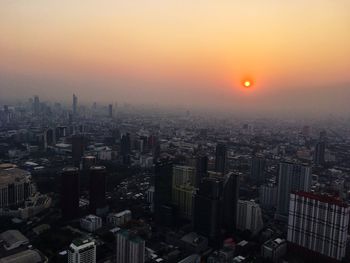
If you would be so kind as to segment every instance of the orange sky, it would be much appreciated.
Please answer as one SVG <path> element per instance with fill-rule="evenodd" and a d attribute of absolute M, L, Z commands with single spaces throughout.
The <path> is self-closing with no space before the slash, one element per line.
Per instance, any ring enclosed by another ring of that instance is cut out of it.
<path fill-rule="evenodd" d="M 264 107 L 281 98 L 292 108 L 293 101 L 288 98 L 302 96 L 305 90 L 308 94 L 323 93 L 325 89 L 336 89 L 339 94 L 350 89 L 350 0 L 295 0 L 291 1 L 267 0 L 219 0 L 194 0 L 190 1 L 174 0 L 97 1 L 89 0 L 32 0 L 2 0 L 0 6 L 0 96 L 14 96 L 18 93 L 29 95 L 45 92 L 47 97 L 70 98 L 72 92 L 80 93 L 81 100 L 119 100 L 151 103 L 160 101 L 187 106 L 195 103 L 213 107 L 240 103 L 252 108 L 255 104 Z M 254 81 L 254 86 L 251 90 L 242 89 L 241 84 L 246 76 Z M 323 101 L 328 97 L 328 90 L 319 101 Z M 57 89 L 61 86 L 66 93 L 62 95 Z"/>

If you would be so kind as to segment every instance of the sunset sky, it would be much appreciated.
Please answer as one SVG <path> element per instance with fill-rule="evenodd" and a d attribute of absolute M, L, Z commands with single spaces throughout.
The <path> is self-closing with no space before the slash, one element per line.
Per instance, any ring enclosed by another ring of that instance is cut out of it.
<path fill-rule="evenodd" d="M 350 0 L 201 0 L 124 0 L 79 0 L 1 0 L 0 5 L 0 97 L 22 98 L 38 94 L 45 99 L 56 100 L 69 100 L 74 91 L 81 101 L 122 102 L 252 111 L 269 111 L 346 112 L 350 113 Z M 243 82 L 248 79 L 254 83 L 250 88 L 243 88 Z"/>

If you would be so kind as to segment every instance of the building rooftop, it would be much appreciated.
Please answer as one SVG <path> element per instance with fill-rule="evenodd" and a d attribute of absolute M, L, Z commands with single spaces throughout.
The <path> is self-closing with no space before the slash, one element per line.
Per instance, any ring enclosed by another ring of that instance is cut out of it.
<path fill-rule="evenodd" d="M 327 194 L 320 194 L 298 191 L 299 192 L 294 192 L 294 194 L 298 195 L 298 196 L 306 198 L 315 200 L 320 202 L 325 203 L 331 204 L 346 208 L 348 207 L 348 204 L 341 199 L 341 198 Z"/>
<path fill-rule="evenodd" d="M 34 263 L 44 262 L 44 261 L 39 252 L 35 250 L 31 250 L 27 249 L 29 250 L 25 250 L 18 253 L 13 254 L 9 256 L 4 257 L 0 259 L 0 263 L 23 263 L 27 262 Z"/>
<path fill-rule="evenodd" d="M 4 246 L 6 250 L 10 250 L 18 247 L 21 245 L 30 243 L 29 242 L 29 241 L 22 233 L 17 230 L 8 230 L 0 234 L 0 241 L 1 239 L 4 243 Z"/>
<path fill-rule="evenodd" d="M 4 186 L 6 185 L 18 182 L 23 182 L 28 179 L 28 178 L 30 175 L 31 174 L 27 171 L 14 167 L 12 167 L 8 168 L 0 169 L 0 188 L 3 184 Z"/>

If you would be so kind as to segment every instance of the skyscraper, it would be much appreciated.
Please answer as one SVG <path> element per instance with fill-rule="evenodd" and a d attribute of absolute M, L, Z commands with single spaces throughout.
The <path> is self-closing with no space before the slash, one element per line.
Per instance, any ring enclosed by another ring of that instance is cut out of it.
<path fill-rule="evenodd" d="M 344 258 L 346 251 L 350 208 L 346 203 L 339 199 L 331 196 L 302 192 L 291 193 L 290 199 L 288 225 L 288 233 L 287 240 L 293 244 L 296 249 L 303 248 L 340 261 Z M 328 260 L 324 260 L 324 262 L 329 262 Z"/>
<path fill-rule="evenodd" d="M 299 164 L 285 162 L 281 162 L 279 166 L 278 189 L 277 206 L 276 215 L 276 219 L 285 220 L 288 218 L 289 204 L 290 193 L 293 191 L 309 191 L 311 186 L 311 167 Z"/>
<path fill-rule="evenodd" d="M 145 263 L 145 241 L 141 238 L 135 234 L 125 229 L 120 229 L 116 234 L 116 262 L 121 263 Z"/>
<path fill-rule="evenodd" d="M 114 105 L 110 104 L 108 106 L 108 114 L 109 118 L 112 118 L 113 116 L 113 106 Z"/>
<path fill-rule="evenodd" d="M 196 159 L 196 173 L 195 186 L 198 187 L 199 187 L 201 180 L 207 176 L 208 166 L 208 157 L 205 155 L 198 155 Z"/>
<path fill-rule="evenodd" d="M 73 114 L 74 118 L 77 114 L 77 110 L 78 98 L 74 93 L 73 96 L 73 102 L 72 106 Z"/>
<path fill-rule="evenodd" d="M 173 162 L 166 160 L 164 161 L 160 161 L 156 163 L 154 170 L 154 183 L 155 189 L 154 196 L 154 200 L 155 216 L 157 221 L 160 222 L 162 221 L 162 206 L 166 205 L 170 205 L 172 202 L 172 184 Z"/>
<path fill-rule="evenodd" d="M 95 263 L 96 261 L 96 247 L 95 242 L 91 239 L 84 239 L 80 238 L 75 240 L 70 244 L 68 251 L 68 263 Z"/>
<path fill-rule="evenodd" d="M 215 166 L 215 171 L 223 174 L 226 172 L 227 152 L 226 144 L 218 143 L 216 147 L 216 151 Z"/>
<path fill-rule="evenodd" d="M 85 140 L 84 136 L 80 135 L 74 135 L 72 138 L 72 154 L 73 162 L 74 166 L 79 168 L 81 159 L 84 154 L 85 148 Z"/>
<path fill-rule="evenodd" d="M 317 165 L 324 165 L 325 163 L 325 151 L 326 145 L 325 141 L 320 141 L 316 144 L 315 148 L 314 157 L 314 163 Z"/>
<path fill-rule="evenodd" d="M 89 192 L 90 198 L 90 212 L 97 215 L 101 215 L 107 212 L 106 201 L 106 195 L 105 197 L 106 189 L 106 168 L 103 166 L 91 166 L 90 169 L 90 188 Z"/>
<path fill-rule="evenodd" d="M 243 231 L 245 230 L 249 230 L 252 234 L 256 234 L 261 230 L 263 226 L 262 215 L 261 210 L 259 205 L 253 201 L 238 200 L 238 205 L 236 217 L 236 225 L 237 229 L 239 229 Z"/>
<path fill-rule="evenodd" d="M 79 172 L 78 168 L 74 167 L 68 167 L 63 169 L 62 173 L 61 198 L 61 203 L 62 215 L 64 219 L 71 219 L 75 218 L 79 216 L 79 198 L 80 192 L 79 194 L 80 189 L 79 184 Z"/>
<path fill-rule="evenodd" d="M 40 101 L 38 96 L 35 96 L 34 99 L 33 107 L 34 115 L 39 115 L 40 111 Z"/>
<path fill-rule="evenodd" d="M 258 184 L 260 184 L 264 182 L 265 177 L 265 173 L 266 163 L 265 159 L 257 157 L 253 157 L 251 161 L 251 165 L 250 176 L 252 180 L 253 181 Z"/>

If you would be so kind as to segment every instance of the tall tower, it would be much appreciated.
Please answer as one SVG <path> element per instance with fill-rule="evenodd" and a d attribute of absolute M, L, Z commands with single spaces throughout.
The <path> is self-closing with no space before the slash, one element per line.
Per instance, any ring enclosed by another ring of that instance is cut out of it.
<path fill-rule="evenodd" d="M 324 165 L 325 163 L 325 151 L 326 145 L 325 141 L 319 141 L 316 145 L 314 155 L 314 163 L 317 165 Z"/>
<path fill-rule="evenodd" d="M 135 234 L 127 230 L 123 229 L 116 232 L 116 262 L 121 263 L 145 263 L 145 241 L 141 238 Z"/>
<path fill-rule="evenodd" d="M 84 154 L 85 148 L 85 141 L 84 136 L 80 135 L 74 135 L 72 138 L 72 154 L 73 162 L 75 167 L 79 167 L 81 159 Z"/>
<path fill-rule="evenodd" d="M 207 177 L 208 167 L 208 157 L 205 155 L 198 155 L 196 159 L 196 175 L 195 186 L 198 188 L 202 179 L 206 177 Z"/>
<path fill-rule="evenodd" d="M 276 218 L 282 220 L 287 220 L 289 208 L 289 204 L 290 194 L 293 191 L 304 191 L 309 192 L 311 185 L 311 167 L 299 164 L 285 162 L 279 164 L 278 190 Z"/>
<path fill-rule="evenodd" d="M 77 114 L 77 110 L 78 98 L 74 93 L 73 96 L 73 105 L 72 103 L 73 116 L 76 116 Z"/>
<path fill-rule="evenodd" d="M 71 219 L 75 218 L 79 216 L 79 197 L 80 193 L 79 178 L 79 172 L 78 168 L 74 167 L 67 167 L 62 170 L 62 175 L 61 180 L 62 178 L 61 193 L 61 205 L 62 215 L 64 219 Z"/>
<path fill-rule="evenodd" d="M 74 240 L 70 245 L 68 251 L 68 263 L 96 263 L 96 247 L 95 242 L 91 239 L 82 239 L 81 238 Z"/>
<path fill-rule="evenodd" d="M 107 212 L 106 199 L 105 195 L 106 191 L 106 168 L 103 166 L 91 166 L 90 169 L 90 192 L 89 190 L 90 196 L 90 212 L 97 215 L 101 215 Z"/>
<path fill-rule="evenodd" d="M 260 184 L 264 182 L 266 162 L 265 159 L 257 157 L 254 157 L 251 161 L 251 168 L 250 172 L 251 178 L 255 183 Z"/>
<path fill-rule="evenodd" d="M 215 167 L 215 171 L 220 173 L 225 174 L 226 170 L 227 154 L 227 149 L 225 144 L 219 143 L 218 143 L 216 147 L 216 152 Z"/>
<path fill-rule="evenodd" d="M 109 118 L 112 118 L 113 116 L 113 106 L 114 105 L 110 104 L 108 106 L 108 114 Z"/>

